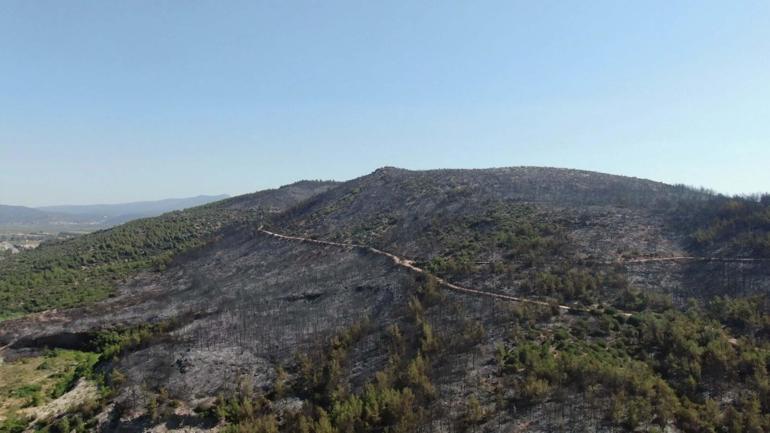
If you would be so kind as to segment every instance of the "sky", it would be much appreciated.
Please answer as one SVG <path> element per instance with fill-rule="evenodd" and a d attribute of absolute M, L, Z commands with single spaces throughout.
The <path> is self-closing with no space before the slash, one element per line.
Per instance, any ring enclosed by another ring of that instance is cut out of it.
<path fill-rule="evenodd" d="M 233 195 L 286 184 L 301 179 L 352 179 L 386 165 L 414 169 L 491 167 L 529 165 L 577 168 L 708 187 L 729 194 L 770 191 L 770 3 L 766 1 L 438 1 L 214 1 L 0 0 L 0 203 L 30 206 L 120 202 L 225 193 Z"/>

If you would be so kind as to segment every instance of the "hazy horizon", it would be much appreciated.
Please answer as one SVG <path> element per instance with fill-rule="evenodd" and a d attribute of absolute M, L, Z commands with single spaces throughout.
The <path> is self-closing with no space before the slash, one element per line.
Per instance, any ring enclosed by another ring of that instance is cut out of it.
<path fill-rule="evenodd" d="M 67 203 L 62 203 L 30 205 L 0 202 L 0 205 L 22 206 L 37 209 L 46 210 L 47 208 L 89 206 L 107 206 L 137 204 L 145 202 L 156 202 L 174 200 L 180 200 L 203 197 L 217 197 L 228 198 L 269 189 L 274 189 L 304 180 L 345 182 L 354 179 L 308 179 L 302 178 L 285 184 L 268 186 L 262 188 L 232 193 L 210 194 L 198 194 L 187 197 L 163 197 L 120 202 L 115 201 L 109 202 Z M 683 184 L 693 188 L 704 188 L 720 194 L 731 196 L 747 196 L 768 193 L 768 191 L 757 191 L 730 193 L 713 189 L 706 185 Z M 504 168 L 500 167 L 440 167 L 417 169 L 420 170 L 461 169 L 481 169 Z M 661 182 L 673 185 L 682 183 L 674 182 L 666 182 L 656 179 L 640 178 L 654 181 Z M 602 172 L 607 174 L 639 178 L 638 176 L 630 176 L 618 173 Z M 572 167 L 539 166 L 544 167 L 562 169 L 575 169 Z M 360 173 L 360 177 L 371 173 L 370 172 Z"/>
<path fill-rule="evenodd" d="M 238 195 L 306 179 L 351 179 L 387 165 L 411 169 L 472 168 L 530 165 L 575 168 L 710 188 L 725 194 L 770 192 L 770 103 L 770 2 L 754 1 L 731 4 L 716 1 L 650 2 L 623 5 L 613 1 L 541 3 L 492 1 L 450 6 L 442 2 L 330 2 L 264 3 L 237 1 L 224 4 L 203 2 L 28 2 L 13 0 L 0 3 L 0 204 L 31 206 L 119 203 L 216 194 Z"/>
<path fill-rule="evenodd" d="M 103 206 L 111 206 L 124 205 L 148 203 L 168 201 L 175 201 L 200 198 L 223 198 L 221 199 L 232 197 L 228 194 L 199 194 L 199 195 L 187 197 L 171 197 L 148 200 L 142 200 L 130 202 L 111 202 L 89 203 L 81 203 L 77 204 L 65 203 L 49 205 L 45 205 L 33 206 L 37 209 L 43 209 L 65 207 L 80 207 Z"/>

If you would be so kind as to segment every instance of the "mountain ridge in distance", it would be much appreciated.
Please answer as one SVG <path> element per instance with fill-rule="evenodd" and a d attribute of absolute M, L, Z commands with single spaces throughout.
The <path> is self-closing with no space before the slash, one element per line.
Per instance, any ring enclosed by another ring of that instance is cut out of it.
<path fill-rule="evenodd" d="M 61 205 L 39 206 L 33 208 L 35 209 L 52 212 L 79 215 L 90 215 L 99 214 L 107 216 L 117 216 L 127 214 L 140 214 L 171 211 L 183 209 L 229 198 L 228 194 L 210 195 L 200 194 L 202 195 L 180 198 L 170 198 L 154 200 L 145 200 L 120 203 L 87 204 L 83 205 Z"/>
<path fill-rule="evenodd" d="M 62 205 L 35 207 L 4 205 L 0 204 L 0 227 L 33 230 L 91 231 L 105 228 L 139 218 L 152 217 L 167 212 L 193 207 L 228 198 L 230 196 L 224 195 L 202 195 L 191 197 L 109 204 L 83 205 Z"/>

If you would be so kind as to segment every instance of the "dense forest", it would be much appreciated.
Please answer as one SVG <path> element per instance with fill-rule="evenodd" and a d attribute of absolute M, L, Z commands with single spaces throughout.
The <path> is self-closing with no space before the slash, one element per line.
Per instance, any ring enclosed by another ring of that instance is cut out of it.
<path fill-rule="evenodd" d="M 691 214 L 697 228 L 691 235 L 694 247 L 701 251 L 738 255 L 749 257 L 770 257 L 770 195 L 748 196 L 750 197 L 718 198 L 704 203 Z"/>

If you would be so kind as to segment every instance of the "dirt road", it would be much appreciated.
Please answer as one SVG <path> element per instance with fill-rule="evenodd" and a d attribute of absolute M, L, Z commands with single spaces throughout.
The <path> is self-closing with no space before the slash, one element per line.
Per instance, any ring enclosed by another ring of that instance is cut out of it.
<path fill-rule="evenodd" d="M 441 285 L 452 290 L 473 295 L 489 297 L 508 301 L 531 304 L 549 307 L 556 307 L 563 311 L 574 311 L 587 312 L 591 310 L 585 308 L 556 304 L 543 301 L 519 297 L 461 286 L 450 282 L 427 271 L 415 265 L 412 261 L 394 254 L 369 246 L 351 243 L 344 243 L 287 235 L 269 231 L 260 226 L 257 231 L 279 239 L 302 242 L 335 247 L 361 249 L 372 253 L 390 258 L 396 265 L 407 269 L 418 274 L 431 275 Z"/>

